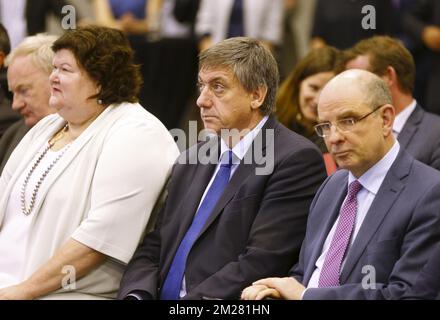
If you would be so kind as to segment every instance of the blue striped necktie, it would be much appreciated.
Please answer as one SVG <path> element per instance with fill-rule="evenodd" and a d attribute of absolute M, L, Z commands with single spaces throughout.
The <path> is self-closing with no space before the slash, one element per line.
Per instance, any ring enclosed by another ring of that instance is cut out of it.
<path fill-rule="evenodd" d="M 188 255 L 194 243 L 212 212 L 228 183 L 230 178 L 232 163 L 232 151 L 230 151 L 224 153 L 222 157 L 227 157 L 225 162 L 223 160 L 217 173 L 198 210 L 197 211 L 190 227 L 186 233 L 177 250 L 166 278 L 163 285 L 160 298 L 163 300 L 178 300 L 185 269 Z"/>

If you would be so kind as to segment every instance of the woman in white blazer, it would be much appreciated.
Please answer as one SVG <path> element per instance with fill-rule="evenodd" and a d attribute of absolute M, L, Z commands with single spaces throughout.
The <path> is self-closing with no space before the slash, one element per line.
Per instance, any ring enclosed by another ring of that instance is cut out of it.
<path fill-rule="evenodd" d="M 136 103 L 141 82 L 138 69 L 133 63 L 133 54 L 124 35 L 119 31 L 103 27 L 91 26 L 68 31 L 54 43 L 53 71 L 50 77 L 51 93 L 49 104 L 58 112 L 43 119 L 31 129 L 11 155 L 0 178 L 0 289 L 0 299 L 97 299 L 114 298 L 125 264 L 129 261 L 141 238 L 155 203 L 165 183 L 178 153 L 178 149 L 171 136 L 161 122 Z"/>

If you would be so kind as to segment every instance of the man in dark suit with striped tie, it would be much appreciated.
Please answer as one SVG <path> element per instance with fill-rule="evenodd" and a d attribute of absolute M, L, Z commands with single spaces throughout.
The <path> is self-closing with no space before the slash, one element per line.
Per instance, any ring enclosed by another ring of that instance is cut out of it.
<path fill-rule="evenodd" d="M 238 299 L 243 288 L 260 278 L 271 274 L 282 275 L 287 273 L 291 264 L 296 262 L 305 231 L 308 208 L 317 189 L 325 177 L 325 169 L 320 151 L 307 140 L 287 129 L 271 116 L 274 106 L 278 80 L 277 65 L 271 53 L 257 40 L 241 37 L 224 40 L 200 54 L 199 65 L 199 80 L 200 95 L 197 101 L 205 128 L 215 133 L 214 137 L 185 151 L 174 166 L 168 189 L 168 196 L 154 231 L 148 234 L 130 262 L 123 277 L 118 297 L 124 299 Z"/>

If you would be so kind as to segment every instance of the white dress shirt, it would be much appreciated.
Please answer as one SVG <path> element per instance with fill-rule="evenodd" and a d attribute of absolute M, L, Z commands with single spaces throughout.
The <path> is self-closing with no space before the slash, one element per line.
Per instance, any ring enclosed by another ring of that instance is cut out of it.
<path fill-rule="evenodd" d="M 383 158 L 361 176 L 358 180 L 361 184 L 362 188 L 357 195 L 358 206 L 353 233 L 351 237 L 347 253 L 348 253 L 359 231 L 371 205 L 387 173 L 397 157 L 400 147 L 399 143 L 396 141 L 393 146 Z M 324 243 L 321 254 L 316 262 L 314 271 L 306 288 L 317 288 L 321 271 L 328 251 L 336 229 L 340 216 L 338 216 L 331 229 Z M 348 179 L 348 185 L 356 179 L 350 171 Z M 341 270 L 343 269 L 347 255 L 346 253 L 341 266 Z"/>
<path fill-rule="evenodd" d="M 417 104 L 416 100 L 412 99 L 414 100 L 402 111 L 398 114 L 396 116 L 393 125 L 393 133 L 396 139 L 402 130 L 408 119 L 411 115 L 415 109 Z"/>
<path fill-rule="evenodd" d="M 233 157 L 231 171 L 230 179 L 231 179 L 237 168 L 240 162 L 244 157 L 256 136 L 267 121 L 268 117 L 269 116 L 265 116 L 261 121 L 232 148 Z M 206 188 L 204 192 L 198 207 L 199 208 L 205 197 L 208 190 L 213 182 L 215 176 L 220 168 L 220 164 L 225 161 L 225 153 L 229 151 L 230 149 L 224 141 L 225 140 L 221 139 L 221 145 L 220 156 L 219 161 L 209 183 Z M 186 293 L 185 275 L 183 278 L 181 290 L 179 294 L 180 298 L 185 297 Z"/>

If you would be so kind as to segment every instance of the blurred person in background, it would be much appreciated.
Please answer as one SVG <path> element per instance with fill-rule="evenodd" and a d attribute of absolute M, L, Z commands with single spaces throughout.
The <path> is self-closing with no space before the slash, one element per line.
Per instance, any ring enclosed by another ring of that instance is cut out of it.
<path fill-rule="evenodd" d="M 157 31 L 158 27 L 158 22 L 162 0 L 93 0 L 96 22 L 99 24 L 105 26 L 119 29 L 123 31 L 129 36 L 144 35 L 151 31 Z"/>
<path fill-rule="evenodd" d="M 397 30 L 398 19 L 391 0 L 317 0 L 313 21 L 313 25 L 311 37 L 311 48 L 318 48 L 324 45 L 328 45 L 333 46 L 339 49 L 345 49 L 353 45 L 359 41 L 377 34 L 382 34 L 393 35 Z"/>
<path fill-rule="evenodd" d="M 412 38 L 417 43 L 422 43 L 425 49 L 422 59 L 428 65 L 425 67 L 426 73 L 422 76 L 426 78 L 426 87 L 423 93 L 424 99 L 424 107 L 429 111 L 440 115 L 440 92 L 439 88 L 440 80 L 440 1 L 434 0 L 417 0 L 406 16 L 403 22 L 403 28 Z"/>
<path fill-rule="evenodd" d="M 339 67 L 339 62 L 341 55 L 338 49 L 326 46 L 325 47 L 314 49 L 300 61 L 280 87 L 277 97 L 277 105 L 276 114 L 280 122 L 290 129 L 307 138 L 317 145 L 323 154 L 324 160 L 326 166 L 327 174 L 332 174 L 337 168 L 335 161 L 328 151 L 322 138 L 316 134 L 314 127 L 317 123 L 317 105 L 320 92 L 327 82 L 337 74 Z"/>
<path fill-rule="evenodd" d="M 11 101 L 9 97 L 9 93 L 8 89 L 7 80 L 6 67 L 5 69 L 4 64 L 6 57 L 10 52 L 10 42 L 8 34 L 4 27 L 0 22 L 0 138 L 8 127 L 16 121 L 20 119 L 19 115 L 11 109 Z"/>
<path fill-rule="evenodd" d="M 14 48 L 26 37 L 47 31 L 47 17 L 50 13 L 56 16 L 60 23 L 64 15 L 62 12 L 63 7 L 70 4 L 68 1 L 62 0 L 40 0 L 36 1 L 26 0 L 17 0 L 13 1 L 7 0 L 0 0 L 0 20 L 4 25 L 8 31 L 11 39 L 11 47 Z M 77 14 L 77 18 L 79 18 L 78 13 Z"/>
<path fill-rule="evenodd" d="M 213 0 L 201 0 L 196 25 L 196 32 L 201 39 L 199 45 L 201 51 L 224 39 L 241 36 L 251 37 L 262 41 L 268 48 L 273 49 L 273 46 L 280 43 L 282 36 L 283 8 L 283 0 L 275 0 L 271 1 L 261 0 L 225 0 L 221 1 Z"/>
<path fill-rule="evenodd" d="M 304 136 L 316 144 L 323 153 L 327 151 L 323 139 L 316 134 L 314 127 L 317 123 L 317 105 L 320 92 L 327 82 L 336 75 L 340 54 L 339 50 L 332 47 L 324 47 L 319 49 L 313 50 L 298 63 L 287 78 L 281 85 L 277 95 L 276 106 L 276 115 L 279 121 L 287 127 L 299 134 Z"/>
<path fill-rule="evenodd" d="M 374 73 L 383 79 L 390 89 L 396 116 L 393 126 L 393 133 L 401 145 L 413 156 L 418 160 L 436 169 L 440 169 L 440 116 L 426 111 L 413 97 L 416 69 L 413 57 L 399 40 L 386 36 L 375 36 L 361 41 L 344 53 L 344 64 L 346 69 L 363 69 Z"/>

